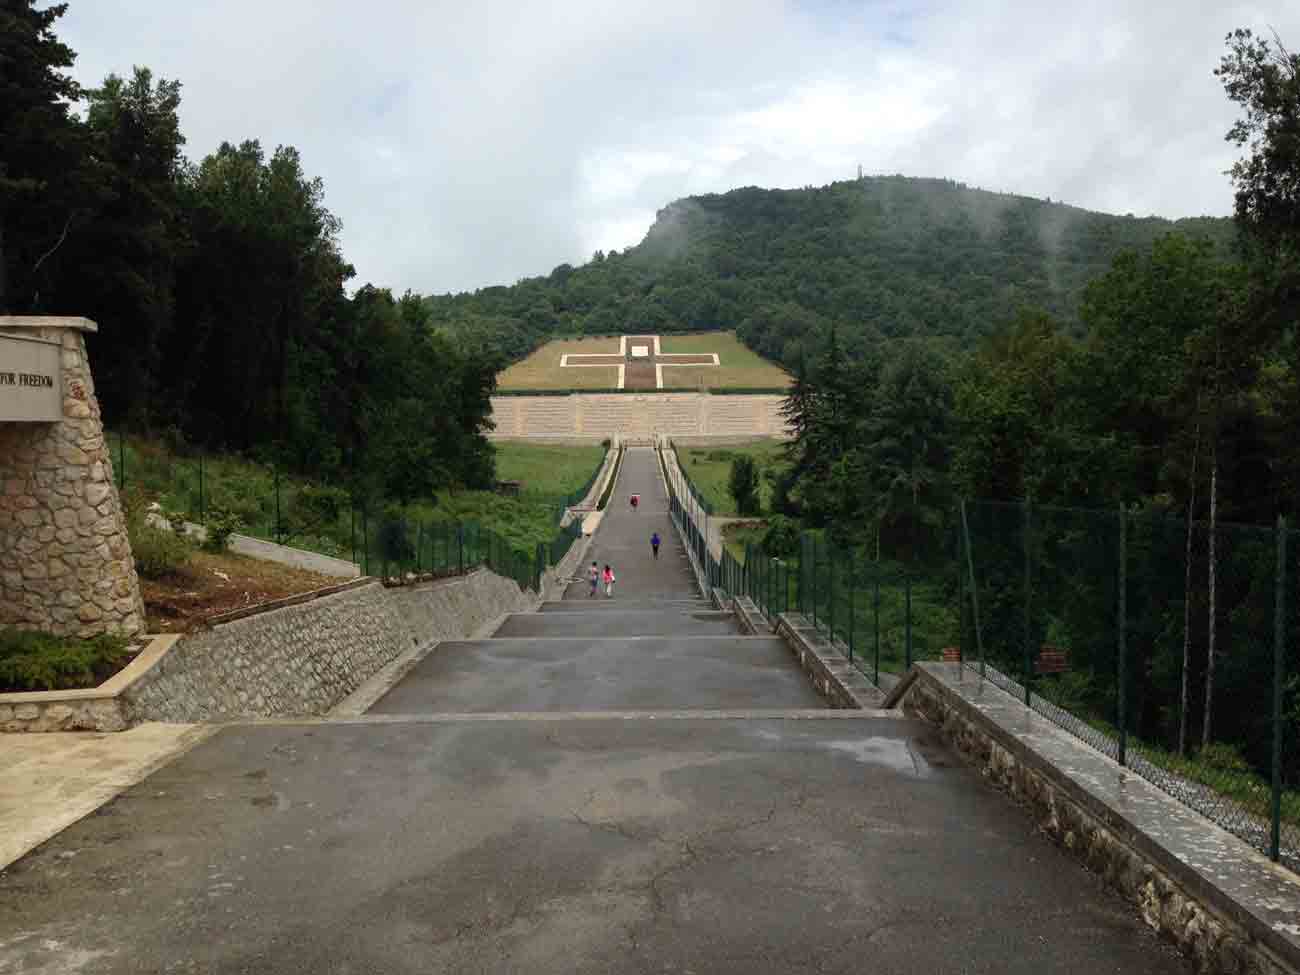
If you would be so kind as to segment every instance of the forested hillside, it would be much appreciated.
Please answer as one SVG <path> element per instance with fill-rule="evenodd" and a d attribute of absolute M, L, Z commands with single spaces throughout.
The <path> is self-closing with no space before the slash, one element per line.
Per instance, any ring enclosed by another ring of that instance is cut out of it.
<path fill-rule="evenodd" d="M 1083 288 L 1125 250 L 1146 250 L 1158 236 L 1174 231 L 1208 238 L 1221 255 L 1229 252 L 1234 233 L 1230 219 L 1197 218 L 1177 221 L 1093 213 L 1057 203 L 973 189 L 948 181 L 893 176 L 870 178 L 799 190 L 742 189 L 677 201 L 662 210 L 642 243 L 622 253 L 596 254 L 586 266 L 559 265 L 550 275 L 468 294 L 428 298 L 436 320 L 462 338 L 491 346 L 514 359 L 548 335 L 734 329 L 754 349 L 793 368 L 801 348 L 820 349 L 832 324 L 852 355 L 883 337 L 944 337 L 968 346 L 1006 325 L 1022 307 L 1042 308 L 1077 333 Z"/>
<path fill-rule="evenodd" d="M 38 9 L 28 0 L 0 5 L 0 314 L 58 314 L 90 317 L 100 326 L 89 342 L 100 400 L 107 423 L 213 449 L 232 449 L 387 497 L 410 500 L 449 484 L 486 485 L 493 479 L 492 451 L 485 439 L 496 361 L 464 352 L 432 329 L 424 303 L 367 285 L 349 297 L 343 289 L 354 273 L 338 245 L 340 222 L 325 206 L 323 186 L 290 145 L 270 151 L 243 132 L 197 162 L 186 158 L 179 117 L 182 85 L 137 66 L 129 78 L 111 75 L 96 89 L 83 89 L 66 73 L 76 56 L 55 34 L 66 4 Z"/>

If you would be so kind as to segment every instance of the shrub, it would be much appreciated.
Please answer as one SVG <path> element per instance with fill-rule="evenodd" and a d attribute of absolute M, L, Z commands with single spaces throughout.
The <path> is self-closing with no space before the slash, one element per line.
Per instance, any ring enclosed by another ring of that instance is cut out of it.
<path fill-rule="evenodd" d="M 732 462 L 729 481 L 729 492 L 735 501 L 738 513 L 742 516 L 757 515 L 761 509 L 759 498 L 759 481 L 757 469 L 752 458 L 746 455 L 739 455 Z"/>
<path fill-rule="evenodd" d="M 147 579 L 160 579 L 176 573 L 188 563 L 192 549 L 190 544 L 183 536 L 149 523 L 141 510 L 137 509 L 127 518 L 128 534 L 138 573 Z"/>
<path fill-rule="evenodd" d="M 116 671 L 128 658 L 129 640 L 109 633 L 87 640 L 57 637 L 49 634 L 11 629 L 0 629 L 0 690 L 41 691 L 95 686 Z"/>
<path fill-rule="evenodd" d="M 414 545 L 411 538 L 410 525 L 405 513 L 400 508 L 390 507 L 384 511 L 378 526 L 376 539 L 380 554 L 386 561 L 399 563 L 412 560 L 415 554 Z"/>
<path fill-rule="evenodd" d="M 217 553 L 223 552 L 228 548 L 230 537 L 241 530 L 244 526 L 242 520 L 237 514 L 218 508 L 209 509 L 208 516 L 204 522 L 206 536 L 202 547 L 207 551 Z"/>
<path fill-rule="evenodd" d="M 788 558 L 796 552 L 799 542 L 799 527 L 797 523 L 782 515 L 774 515 L 769 519 L 767 529 L 762 540 L 763 549 L 767 554 L 780 558 Z"/>
<path fill-rule="evenodd" d="M 1250 765 L 1241 754 L 1238 747 L 1227 743 L 1212 743 L 1201 748 L 1197 753 L 1197 758 L 1202 764 L 1219 771 L 1239 773 L 1249 773 L 1253 771 Z"/>
<path fill-rule="evenodd" d="M 344 488 L 306 485 L 297 490 L 289 517 L 289 522 L 294 534 L 321 534 L 337 525 L 342 515 L 350 509 L 351 501 L 349 493 Z"/>

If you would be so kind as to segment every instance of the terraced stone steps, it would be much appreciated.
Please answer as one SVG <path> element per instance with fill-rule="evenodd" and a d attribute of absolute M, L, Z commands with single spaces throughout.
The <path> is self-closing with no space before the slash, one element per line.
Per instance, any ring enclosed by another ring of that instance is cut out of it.
<path fill-rule="evenodd" d="M 373 714 L 699 710 L 774 708 L 810 709 L 824 704 L 792 661 L 786 644 L 776 637 L 677 635 L 662 636 L 512 637 L 442 643 L 369 710 Z M 556 614 L 559 618 L 585 614 Z"/>

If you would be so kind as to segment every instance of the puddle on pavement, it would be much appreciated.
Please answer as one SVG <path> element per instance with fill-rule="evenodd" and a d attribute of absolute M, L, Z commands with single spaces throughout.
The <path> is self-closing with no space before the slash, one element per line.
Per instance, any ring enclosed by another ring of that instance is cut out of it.
<path fill-rule="evenodd" d="M 903 774 L 921 778 L 929 777 L 932 772 L 932 766 L 918 749 L 912 748 L 906 739 L 867 736 L 862 738 L 825 741 L 815 741 L 818 747 L 833 751 L 847 753 L 861 764 L 885 767 Z M 749 733 L 761 740 L 775 742 L 784 740 L 785 736 L 767 728 L 754 729 Z"/>
<path fill-rule="evenodd" d="M 818 743 L 824 748 L 852 755 L 859 763 L 886 767 L 898 772 L 921 778 L 928 777 L 931 773 L 930 765 L 921 754 L 910 748 L 907 739 L 872 737 L 858 739 L 829 741 Z"/>

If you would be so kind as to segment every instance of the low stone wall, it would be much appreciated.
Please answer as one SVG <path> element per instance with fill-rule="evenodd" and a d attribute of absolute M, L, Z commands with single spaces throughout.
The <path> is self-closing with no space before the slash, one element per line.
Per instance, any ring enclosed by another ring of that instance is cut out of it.
<path fill-rule="evenodd" d="M 884 700 L 884 694 L 869 682 L 864 675 L 846 659 L 839 649 L 829 644 L 818 630 L 799 613 L 779 615 L 775 632 L 786 640 L 818 692 L 835 708 L 864 709 L 880 708 Z M 737 603 L 750 602 L 749 614 L 765 621 L 757 607 L 745 598 Z"/>
<path fill-rule="evenodd" d="M 891 694 L 886 706 L 897 706 L 938 726 L 949 743 L 991 781 L 1027 809 L 1044 832 L 1137 907 L 1145 923 L 1175 943 L 1206 975 L 1271 975 L 1300 972 L 1300 880 L 1278 868 L 1243 843 L 1017 702 L 1009 695 L 956 664 L 921 663 L 914 667 Z"/>
<path fill-rule="evenodd" d="M 129 723 L 151 720 L 187 722 L 253 716 L 321 715 L 387 663 L 414 646 L 470 634 L 486 619 L 534 605 L 537 597 L 489 571 L 479 570 L 465 577 L 388 589 L 377 581 L 305 603 L 272 610 L 223 624 L 180 641 L 159 663 L 122 694 Z"/>

